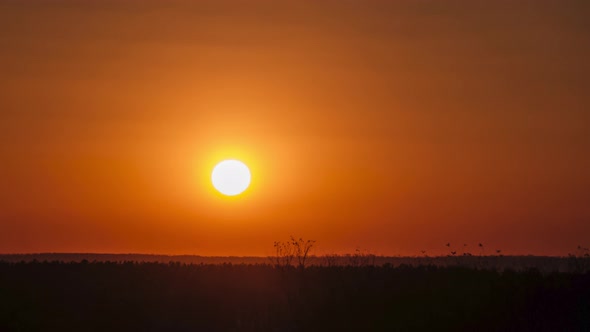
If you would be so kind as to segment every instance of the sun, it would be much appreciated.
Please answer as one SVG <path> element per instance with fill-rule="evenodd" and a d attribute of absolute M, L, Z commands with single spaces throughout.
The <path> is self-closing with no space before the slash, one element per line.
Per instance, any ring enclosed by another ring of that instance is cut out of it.
<path fill-rule="evenodd" d="M 249 186 L 251 181 L 251 174 L 247 165 L 240 161 L 231 159 L 233 160 L 225 160 L 218 163 L 214 168 L 211 177 L 212 184 L 219 192 L 227 196 L 235 196 L 240 194 L 246 190 Z"/>

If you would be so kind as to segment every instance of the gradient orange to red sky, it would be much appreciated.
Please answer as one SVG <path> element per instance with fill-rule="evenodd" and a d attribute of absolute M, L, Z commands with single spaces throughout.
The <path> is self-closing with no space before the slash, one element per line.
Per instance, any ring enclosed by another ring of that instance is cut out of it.
<path fill-rule="evenodd" d="M 489 251 L 501 249 L 507 254 L 566 254 L 590 242 L 590 3 L 585 0 L 549 1 L 409 1 L 0 1 L 0 253 L 43 252 L 92 252 L 224 255 L 271 255 L 273 242 L 293 235 L 317 240 L 316 254 L 352 252 L 357 248 L 387 255 L 445 254 L 445 243 L 476 245 L 481 241 Z M 244 195 L 229 200 L 216 193 L 209 179 L 214 163 L 227 158 L 241 159 L 251 167 L 253 184 Z"/>

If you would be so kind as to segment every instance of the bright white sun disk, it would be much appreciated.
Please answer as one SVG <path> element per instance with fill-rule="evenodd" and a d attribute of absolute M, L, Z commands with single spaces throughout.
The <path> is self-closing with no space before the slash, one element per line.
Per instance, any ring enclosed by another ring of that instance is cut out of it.
<path fill-rule="evenodd" d="M 216 165 L 213 170 L 211 178 L 214 187 L 223 194 L 229 196 L 234 196 L 239 194 L 246 190 L 250 184 L 251 180 L 251 174 L 249 168 L 242 162 L 238 160 L 224 160 Z"/>

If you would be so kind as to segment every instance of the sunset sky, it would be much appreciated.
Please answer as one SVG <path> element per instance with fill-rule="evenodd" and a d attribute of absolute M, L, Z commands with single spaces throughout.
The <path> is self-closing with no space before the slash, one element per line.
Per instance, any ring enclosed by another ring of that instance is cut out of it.
<path fill-rule="evenodd" d="M 271 255 L 273 241 L 299 236 L 317 240 L 316 254 L 353 252 L 356 248 L 386 255 L 447 254 L 445 243 L 475 247 L 481 241 L 489 252 L 500 248 L 507 254 L 565 255 L 590 241 L 590 0 L 481 1 L 477 0 L 323 1 L 107 1 L 91 0 L 54 1 L 0 0 L 0 253 L 91 252 L 221 255 Z M 216 192 L 209 181 L 214 164 L 228 158 L 243 160 L 252 172 L 252 186 L 243 194 L 229 199 Z"/>

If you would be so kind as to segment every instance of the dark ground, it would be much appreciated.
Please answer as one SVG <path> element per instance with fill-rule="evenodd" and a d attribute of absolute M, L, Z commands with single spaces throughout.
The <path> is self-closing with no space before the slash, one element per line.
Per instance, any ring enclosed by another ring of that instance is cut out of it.
<path fill-rule="evenodd" d="M 359 266 L 308 267 L 304 270 L 292 268 L 277 268 L 267 265 L 188 265 L 177 263 L 137 263 L 83 262 L 72 263 L 44 262 L 0 263 L 0 331 L 404 331 L 590 331 L 590 273 L 542 273 L 534 269 L 519 271 L 505 270 L 501 272 L 463 267 Z"/>

